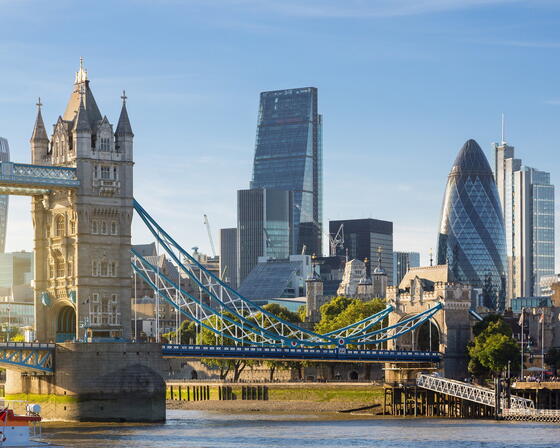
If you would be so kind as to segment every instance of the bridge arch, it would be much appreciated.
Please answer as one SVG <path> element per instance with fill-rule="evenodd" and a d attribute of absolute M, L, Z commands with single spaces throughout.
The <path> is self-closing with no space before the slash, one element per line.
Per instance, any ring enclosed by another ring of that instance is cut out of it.
<path fill-rule="evenodd" d="M 58 310 L 56 322 L 56 342 L 60 342 L 73 341 L 76 337 L 76 312 L 74 307 L 68 304 L 63 304 Z"/>

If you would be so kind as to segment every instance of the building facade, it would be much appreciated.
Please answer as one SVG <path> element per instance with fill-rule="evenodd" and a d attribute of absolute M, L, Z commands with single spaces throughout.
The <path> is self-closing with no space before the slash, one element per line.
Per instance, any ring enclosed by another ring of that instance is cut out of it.
<path fill-rule="evenodd" d="M 32 202 L 32 214 L 35 232 L 35 314 L 37 338 L 42 341 L 54 340 L 61 341 L 89 338 L 129 339 L 131 335 L 130 305 L 132 281 L 130 261 L 131 225 L 133 210 L 133 135 L 126 107 L 126 95 L 122 96 L 122 106 L 116 131 L 105 115 L 101 114 L 93 95 L 87 73 L 82 62 L 76 76 L 66 110 L 57 120 L 50 139 L 47 135 L 39 102 L 35 125 L 31 139 L 32 164 L 76 168 L 79 174 L 80 186 L 71 192 L 53 191 L 43 196 L 34 196 Z"/>
<path fill-rule="evenodd" d="M 554 186 L 550 182 L 550 173 L 521 165 L 523 161 L 514 158 L 515 152 L 514 147 L 503 142 L 494 145 L 495 159 L 495 175 L 504 218 L 508 265 L 507 297 L 509 306 L 511 298 L 537 296 L 542 294 L 540 282 L 541 278 L 553 275 L 555 266 L 555 246 L 554 211 L 555 193 Z"/>
<path fill-rule="evenodd" d="M 356 259 L 364 260 L 366 259 L 370 261 L 367 265 L 367 276 L 371 275 L 371 261 L 376 260 L 381 256 L 381 265 L 387 276 L 390 285 L 392 284 L 393 276 L 393 222 L 374 219 L 355 219 L 351 220 L 329 221 L 329 230 L 331 234 L 336 234 L 341 225 L 344 225 L 344 242 L 343 247 L 337 247 L 337 255 L 346 256 L 349 260 Z"/>
<path fill-rule="evenodd" d="M 290 250 L 290 254 L 301 254 L 305 245 L 305 253 L 321 255 L 322 249 L 322 118 L 318 111 L 318 90 L 313 87 L 263 92 L 260 95 L 256 142 L 251 188 L 282 189 L 294 192 L 293 212 L 293 231 Z"/>
<path fill-rule="evenodd" d="M 0 253 L 0 287 L 5 288 L 12 288 L 21 285 L 30 285 L 33 278 L 33 252 L 20 251 L 22 252 Z"/>
<path fill-rule="evenodd" d="M 498 192 L 492 171 L 480 146 L 473 140 L 468 140 L 461 149 L 454 162 L 448 179 L 443 201 L 438 239 L 438 265 L 448 265 L 456 281 L 469 285 L 473 288 L 483 288 L 485 296 L 485 306 L 491 309 L 503 310 L 505 305 L 507 268 L 505 235 L 503 217 Z"/>
<path fill-rule="evenodd" d="M 420 266 L 420 254 L 417 252 L 408 252 L 395 251 L 393 254 L 393 276 L 392 285 L 398 285 L 408 270 L 409 268 L 418 267 Z"/>
<path fill-rule="evenodd" d="M 9 195 L 4 194 L 0 196 L 0 253 L 5 251 L 6 236 L 7 228 L 8 207 L 9 199 Z M 8 140 L 4 138 L 0 137 L 0 162 L 9 162 L 10 156 Z"/>
<path fill-rule="evenodd" d="M 289 257 L 292 238 L 294 192 L 288 191 L 257 188 L 246 190 L 239 190 L 237 198 L 238 233 L 237 244 L 237 284 L 240 285 L 257 263 L 259 257 L 267 257 L 273 259 L 285 259 Z"/>
<path fill-rule="evenodd" d="M 237 281 L 237 228 L 226 228 L 220 230 L 220 271 L 222 278 L 222 280 L 229 284 L 232 288 L 237 289 L 238 286 Z"/>

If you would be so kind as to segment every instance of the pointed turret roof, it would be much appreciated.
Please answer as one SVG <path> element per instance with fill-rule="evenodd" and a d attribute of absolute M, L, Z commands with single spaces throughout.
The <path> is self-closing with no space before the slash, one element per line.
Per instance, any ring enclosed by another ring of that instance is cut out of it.
<path fill-rule="evenodd" d="M 88 121 L 91 129 L 95 129 L 98 123 L 102 118 L 92 92 L 89 86 L 89 82 L 86 71 L 83 64 L 83 57 L 80 60 L 80 67 L 76 74 L 73 90 L 62 118 L 66 121 L 73 121 L 82 102 L 87 115 Z"/>
<path fill-rule="evenodd" d="M 127 98 L 125 93 L 123 90 L 123 95 L 122 97 L 123 103 L 119 119 L 115 133 L 115 135 L 120 136 L 126 136 L 124 135 L 134 136 L 131 126 L 127 111 L 126 104 L 126 100 Z"/>
<path fill-rule="evenodd" d="M 80 103 L 79 108 L 75 116 L 74 121 L 74 125 L 73 130 L 77 132 L 91 132 L 92 129 L 90 125 L 86 110 L 84 105 L 83 98 Z"/>
<path fill-rule="evenodd" d="M 452 169 L 451 174 L 467 174 L 492 175 L 492 171 L 487 159 L 483 151 L 476 141 L 472 139 L 468 139 L 459 152 L 454 162 Z"/>
<path fill-rule="evenodd" d="M 42 104 L 41 104 L 40 97 L 37 106 L 37 115 L 35 124 L 31 139 L 32 142 L 48 142 L 48 138 L 44 123 L 41 112 L 41 108 Z"/>

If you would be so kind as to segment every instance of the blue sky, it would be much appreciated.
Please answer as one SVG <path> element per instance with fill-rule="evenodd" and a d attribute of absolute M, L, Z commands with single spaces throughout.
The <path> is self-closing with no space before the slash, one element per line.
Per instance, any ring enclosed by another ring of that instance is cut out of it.
<path fill-rule="evenodd" d="M 394 221 L 394 248 L 420 251 L 426 263 L 429 249 L 435 246 L 443 190 L 452 161 L 465 140 L 475 137 L 492 162 L 491 143 L 500 139 L 500 113 L 506 113 L 506 138 L 526 164 L 552 172 L 553 183 L 558 180 L 560 119 L 560 3 L 552 1 L 492 0 L 308 0 L 190 0 L 66 1 L 0 0 L 0 87 L 0 135 L 9 138 L 13 161 L 30 161 L 29 141 L 35 116 L 35 99 L 40 96 L 48 129 L 64 111 L 80 56 L 84 57 L 99 108 L 116 126 L 122 88 L 127 89 L 129 113 L 135 135 L 135 196 L 187 249 L 195 245 L 210 250 L 202 215 L 208 214 L 217 243 L 219 227 L 235 226 L 235 190 L 248 187 L 254 149 L 259 91 L 305 86 L 319 87 L 319 110 L 324 116 L 324 207 L 326 220 L 370 217 Z M 29 198 L 12 198 L 9 220 L 8 251 L 33 247 Z M 142 243 L 148 236 L 136 222 L 133 240 Z"/>

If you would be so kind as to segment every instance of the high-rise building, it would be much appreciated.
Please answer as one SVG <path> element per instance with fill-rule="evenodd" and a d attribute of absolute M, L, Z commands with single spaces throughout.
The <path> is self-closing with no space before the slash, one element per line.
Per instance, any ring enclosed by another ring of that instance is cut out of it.
<path fill-rule="evenodd" d="M 480 146 L 473 140 L 468 140 L 458 153 L 449 175 L 443 201 L 438 239 L 438 248 L 437 259 L 439 265 L 448 264 L 455 280 L 483 290 L 485 307 L 502 310 L 505 306 L 506 272 L 506 248 L 503 217 L 498 192 L 492 171 Z"/>
<path fill-rule="evenodd" d="M 220 273 L 224 281 L 229 284 L 232 288 L 236 289 L 238 285 L 237 280 L 237 228 L 225 228 L 220 230 Z"/>
<path fill-rule="evenodd" d="M 395 286 L 398 286 L 409 268 L 418 267 L 420 266 L 420 254 L 417 252 L 408 252 L 394 251 L 393 254 L 393 280 L 392 284 Z"/>
<path fill-rule="evenodd" d="M 263 256 L 273 259 L 285 259 L 289 258 L 292 238 L 293 210 L 293 192 L 289 191 L 257 188 L 259 189 L 238 190 L 238 205 L 237 214 L 238 218 L 237 253 L 237 285 L 240 285 L 257 263 L 259 257 Z"/>
<path fill-rule="evenodd" d="M 5 251 L 6 236 L 7 228 L 7 223 L 8 207 L 9 195 L 0 195 L 0 253 Z M 10 160 L 9 147 L 7 139 L 0 137 L 0 162 L 7 162 Z"/>
<path fill-rule="evenodd" d="M 495 174 L 504 217 L 508 264 L 507 305 L 508 309 L 512 298 L 536 296 L 541 295 L 540 278 L 554 274 L 555 260 L 554 202 L 554 187 L 550 182 L 550 174 L 522 165 L 522 160 L 514 158 L 514 148 L 503 141 L 494 145 L 495 157 Z"/>
<path fill-rule="evenodd" d="M 294 192 L 293 218 L 294 222 L 290 253 L 300 254 L 304 247 L 307 254 L 321 254 L 322 234 L 322 117 L 318 113 L 318 88 L 308 87 L 303 88 L 264 92 L 260 93 L 260 102 L 251 188 L 281 189 Z"/>
<path fill-rule="evenodd" d="M 22 252 L 0 253 L 0 287 L 5 288 L 12 288 L 21 285 L 30 285 L 33 278 L 33 252 L 20 251 Z"/>
<path fill-rule="evenodd" d="M 376 266 L 376 261 L 381 256 L 381 266 L 385 272 L 390 283 L 392 283 L 393 275 L 393 222 L 374 219 L 354 219 L 352 220 L 338 220 L 329 222 L 329 230 L 331 234 L 335 235 L 342 224 L 344 227 L 344 243 L 343 247 L 337 247 L 337 255 L 347 256 L 348 260 L 359 259 L 363 261 L 367 258 L 369 262 L 367 265 L 367 276 L 371 275 L 371 265 Z"/>

